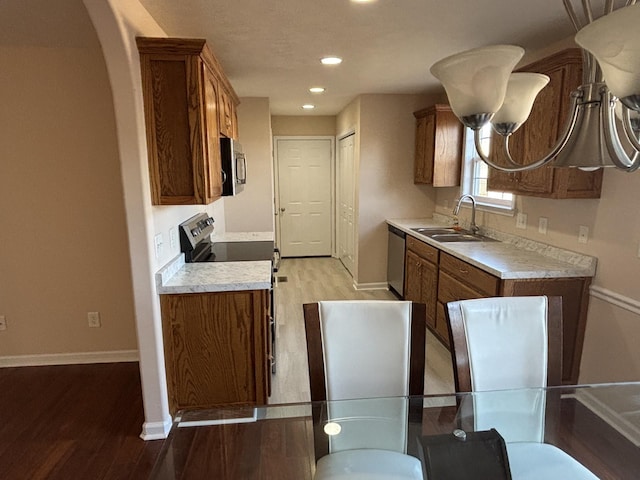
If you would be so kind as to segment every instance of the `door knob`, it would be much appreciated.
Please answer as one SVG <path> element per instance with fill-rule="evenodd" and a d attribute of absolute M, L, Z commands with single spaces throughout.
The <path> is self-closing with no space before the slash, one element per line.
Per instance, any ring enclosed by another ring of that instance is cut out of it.
<path fill-rule="evenodd" d="M 281 212 L 285 212 L 286 209 L 283 207 L 281 207 L 280 210 Z"/>

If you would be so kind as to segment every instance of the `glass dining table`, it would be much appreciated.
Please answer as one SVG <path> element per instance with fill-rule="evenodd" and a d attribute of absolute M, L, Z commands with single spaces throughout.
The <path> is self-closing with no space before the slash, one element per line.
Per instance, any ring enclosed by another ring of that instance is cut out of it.
<path fill-rule="evenodd" d="M 252 407 L 224 407 L 208 410 L 183 411 L 178 414 L 150 477 L 155 480 L 253 480 L 312 480 L 322 461 L 338 452 L 367 449 L 371 451 L 396 451 L 413 457 L 422 470 L 422 477 L 431 480 L 454 478 L 478 478 L 486 458 L 486 445 L 474 451 L 478 462 L 468 460 L 469 451 L 457 450 L 463 442 L 464 448 L 481 438 L 498 439 L 504 458 L 490 459 L 494 467 L 506 468 L 505 478 L 522 479 L 583 479 L 640 479 L 640 382 L 571 386 L 440 395 L 283 404 Z M 469 471 L 477 475 L 465 477 L 461 465 Z"/>

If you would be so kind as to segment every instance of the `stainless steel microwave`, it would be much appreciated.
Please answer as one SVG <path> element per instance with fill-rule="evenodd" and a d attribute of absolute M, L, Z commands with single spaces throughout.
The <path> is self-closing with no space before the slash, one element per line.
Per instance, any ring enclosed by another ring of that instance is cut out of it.
<path fill-rule="evenodd" d="M 247 174 L 246 159 L 241 146 L 237 141 L 229 138 L 221 137 L 220 140 L 221 158 L 222 178 L 223 183 L 222 196 L 229 196 L 235 195 L 242 191 L 246 183 Z"/>

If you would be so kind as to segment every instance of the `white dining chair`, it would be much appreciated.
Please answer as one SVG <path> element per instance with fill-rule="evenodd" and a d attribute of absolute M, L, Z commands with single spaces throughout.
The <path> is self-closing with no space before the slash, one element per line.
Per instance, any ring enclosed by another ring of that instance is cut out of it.
<path fill-rule="evenodd" d="M 373 479 L 423 480 L 422 467 L 418 457 L 407 454 L 411 411 L 406 396 L 424 394 L 424 381 L 426 309 L 424 304 L 401 301 L 325 301 L 304 305 L 305 326 L 309 366 L 311 401 L 328 401 L 327 422 L 338 426 L 339 434 L 329 435 L 320 432 L 315 435 L 316 471 L 314 479 L 323 480 L 344 478 L 364 480 Z M 338 401 L 346 399 L 360 399 L 355 412 L 353 403 Z"/>
<path fill-rule="evenodd" d="M 545 427 L 549 408 L 547 394 L 539 388 L 562 384 L 562 297 L 529 296 L 525 297 L 498 297 L 448 302 L 446 312 L 449 328 L 456 392 L 484 392 L 480 395 L 467 397 L 473 404 L 467 407 L 460 405 L 460 412 L 469 411 L 469 416 L 461 420 L 472 422 L 471 428 L 475 430 L 497 429 L 505 440 L 513 480 L 540 478 L 547 480 L 596 480 L 596 476 L 567 453 L 553 445 L 544 442 L 547 436 L 552 437 L 555 432 L 548 432 Z"/>

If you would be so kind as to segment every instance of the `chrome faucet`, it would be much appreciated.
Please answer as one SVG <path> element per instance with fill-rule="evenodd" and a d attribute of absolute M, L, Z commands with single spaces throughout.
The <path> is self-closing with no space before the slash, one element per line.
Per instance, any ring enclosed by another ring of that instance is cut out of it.
<path fill-rule="evenodd" d="M 471 201 L 472 207 L 470 226 L 470 230 L 474 235 L 478 233 L 480 228 L 475 224 L 476 205 L 476 201 L 473 196 L 468 194 L 463 194 L 460 198 L 453 211 L 453 215 L 457 216 L 459 212 L 462 203 L 464 199 L 468 199 Z"/>

